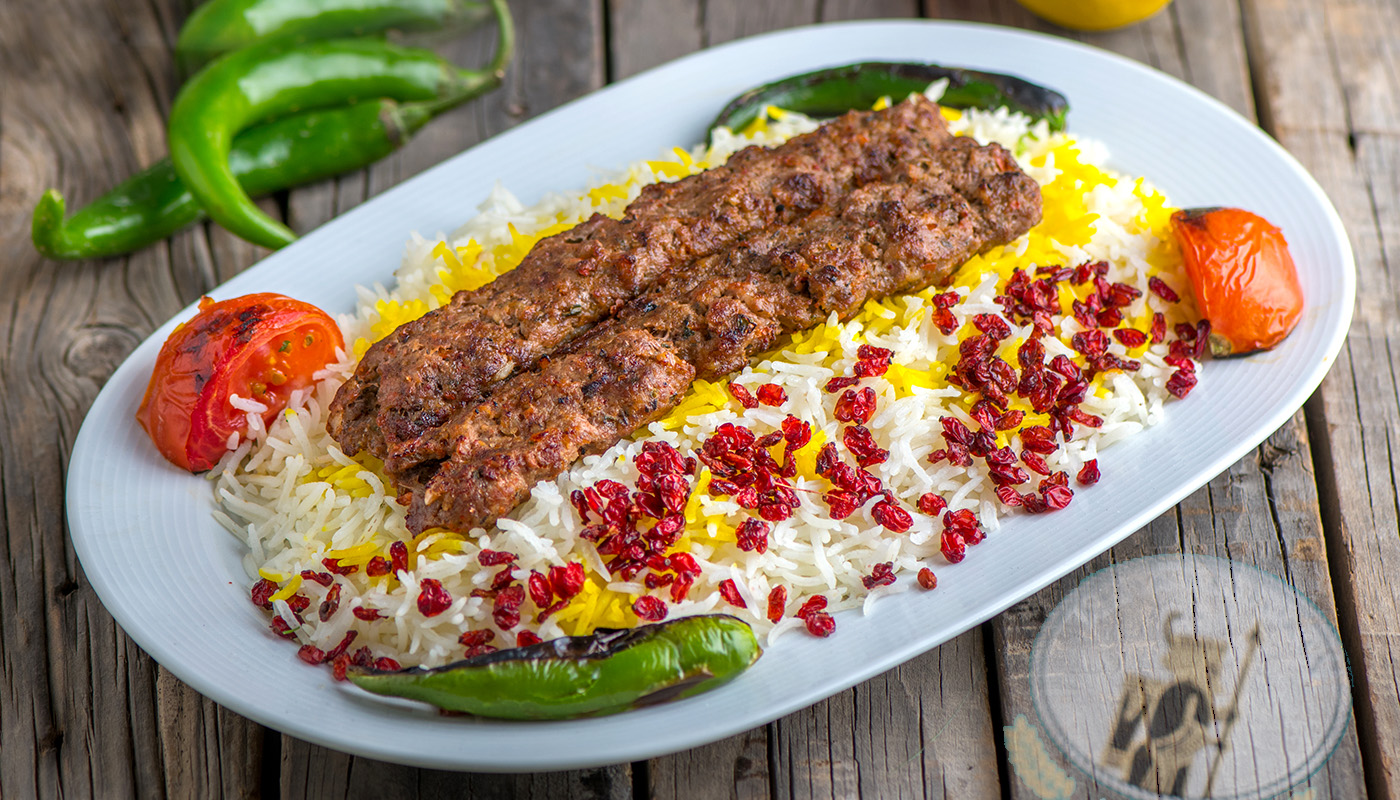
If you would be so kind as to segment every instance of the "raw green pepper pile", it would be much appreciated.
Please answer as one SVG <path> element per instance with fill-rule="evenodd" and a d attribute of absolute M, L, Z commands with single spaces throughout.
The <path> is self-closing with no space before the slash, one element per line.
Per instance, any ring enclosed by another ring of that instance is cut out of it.
<path fill-rule="evenodd" d="M 498 87 L 514 48 L 514 29 L 504 0 L 481 3 L 464 0 L 211 0 L 190 17 L 177 40 L 176 55 L 182 69 L 199 69 L 174 100 L 167 135 L 171 157 L 132 177 L 67 219 L 63 196 L 54 189 L 44 193 L 33 215 L 31 233 L 36 249 L 51 258 L 97 258 L 130 252 L 164 238 L 206 215 L 244 239 L 275 249 L 294 240 L 292 232 L 260 211 L 250 198 L 365 167 L 398 148 L 435 115 Z M 381 38 L 338 38 L 395 29 L 421 30 L 480 20 L 488 7 L 498 23 L 496 53 L 484 70 L 461 69 L 429 51 L 392 45 Z"/>

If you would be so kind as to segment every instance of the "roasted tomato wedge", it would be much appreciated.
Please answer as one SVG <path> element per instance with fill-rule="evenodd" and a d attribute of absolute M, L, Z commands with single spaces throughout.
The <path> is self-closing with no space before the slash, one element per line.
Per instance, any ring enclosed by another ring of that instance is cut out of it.
<path fill-rule="evenodd" d="M 336 358 L 336 348 L 343 348 L 343 338 L 334 320 L 319 308 L 279 294 L 258 293 L 216 302 L 205 296 L 195 317 L 178 327 L 165 342 L 136 418 L 169 461 L 193 473 L 210 469 L 227 450 L 231 435 L 247 433 L 247 415 L 229 402 L 234 395 L 266 405 L 263 421 L 268 424 L 286 405 L 292 392 L 312 384 L 312 375 Z"/>
<path fill-rule="evenodd" d="M 1260 216 L 1237 208 L 1184 209 L 1173 214 L 1172 224 L 1200 311 L 1211 322 L 1210 347 L 1214 356 L 1236 355 L 1273 348 L 1293 330 L 1302 315 L 1303 295 L 1294 264 L 1281 230 Z"/>

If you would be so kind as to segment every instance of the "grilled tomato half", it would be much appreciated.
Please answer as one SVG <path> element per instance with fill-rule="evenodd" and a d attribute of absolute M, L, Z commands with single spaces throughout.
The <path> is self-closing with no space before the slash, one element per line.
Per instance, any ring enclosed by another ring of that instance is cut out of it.
<path fill-rule="evenodd" d="M 1293 260 L 1281 231 L 1262 217 L 1238 208 L 1183 209 L 1172 214 L 1172 225 L 1201 313 L 1211 322 L 1210 347 L 1214 356 L 1236 355 L 1273 348 L 1293 330 L 1302 315 L 1303 296 Z"/>
<path fill-rule="evenodd" d="M 336 359 L 336 350 L 343 347 L 343 339 L 335 320 L 315 306 L 276 293 L 258 293 L 220 301 L 202 297 L 196 316 L 177 327 L 163 345 L 136 418 L 164 457 L 176 465 L 192 472 L 208 471 L 225 454 L 233 434 L 247 434 L 248 415 L 230 403 L 234 396 L 267 406 L 261 415 L 265 425 L 284 409 L 292 392 L 311 385 L 314 373 Z"/>

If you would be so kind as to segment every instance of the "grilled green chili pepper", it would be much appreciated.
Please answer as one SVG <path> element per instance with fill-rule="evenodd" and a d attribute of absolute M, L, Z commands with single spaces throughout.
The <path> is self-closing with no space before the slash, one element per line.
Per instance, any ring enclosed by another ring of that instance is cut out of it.
<path fill-rule="evenodd" d="M 741 131 L 771 105 L 817 117 L 830 117 L 855 109 L 868 109 L 883 96 L 899 101 L 913 93 L 922 92 L 933 82 L 944 79 L 949 82 L 939 103 L 954 108 L 993 109 L 1004 106 L 1037 119 L 1046 120 L 1051 130 L 1063 130 L 1068 107 L 1067 99 L 1057 92 L 1014 76 L 920 63 L 865 62 L 830 68 L 792 76 L 752 89 L 738 96 L 723 109 L 708 129 L 711 134 L 719 126 Z"/>
<path fill-rule="evenodd" d="M 175 48 L 176 63 L 186 76 L 220 55 L 256 44 L 275 41 L 309 41 L 353 36 L 393 29 L 405 31 L 433 30 L 456 24 L 476 24 L 490 14 L 487 4 L 473 0 L 212 0 L 197 8 L 187 19 L 178 36 Z"/>
<path fill-rule="evenodd" d="M 229 157 L 230 168 L 244 189 L 253 197 L 365 167 L 397 149 L 443 107 L 440 103 L 402 105 L 387 99 L 342 108 L 305 112 L 248 129 L 234 140 Z M 51 258 L 72 259 L 105 257 L 130 252 L 167 237 L 205 216 L 202 209 L 178 178 L 169 159 L 164 159 L 130 178 L 65 220 L 65 199 L 56 189 L 47 190 L 34 210 L 31 231 L 36 250 Z"/>
<path fill-rule="evenodd" d="M 271 248 L 283 247 L 296 239 L 291 230 L 264 214 L 241 188 L 227 161 L 234 135 L 253 124 L 306 109 L 335 106 L 375 97 L 389 97 L 402 101 L 423 101 L 453 97 L 499 85 L 513 42 L 513 31 L 503 0 L 491 0 L 500 25 L 496 55 L 486 71 L 457 69 L 431 52 L 362 39 L 331 40 L 300 45 L 280 43 L 258 45 L 226 55 L 204 69 L 181 90 L 172 109 L 168 127 L 168 146 L 176 174 L 213 220 L 248 241 Z"/>
<path fill-rule="evenodd" d="M 590 636 L 563 638 L 483 655 L 438 668 L 385 672 L 351 667 L 348 678 L 369 692 L 423 701 L 447 710 L 482 716 L 517 719 L 554 719 L 608 714 L 697 694 L 728 682 L 758 659 L 762 652 L 748 624 L 726 614 L 682 618 L 625 630 L 600 629 Z"/>

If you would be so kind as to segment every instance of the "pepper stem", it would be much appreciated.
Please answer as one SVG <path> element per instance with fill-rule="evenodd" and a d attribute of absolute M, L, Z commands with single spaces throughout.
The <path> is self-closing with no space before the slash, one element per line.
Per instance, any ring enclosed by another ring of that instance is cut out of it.
<path fill-rule="evenodd" d="M 489 0 L 497 22 L 498 32 L 494 56 L 485 70 L 458 70 L 459 81 L 448 94 L 434 100 L 411 103 L 389 105 L 385 112 L 385 124 L 391 138 L 396 142 L 407 139 L 437 115 L 500 86 L 505 74 L 505 68 L 512 58 L 515 45 L 515 32 L 512 18 L 504 0 Z"/>
<path fill-rule="evenodd" d="M 36 248 L 40 253 L 52 258 L 61 257 L 64 251 L 59 242 L 66 211 L 66 203 L 62 194 L 57 189 L 49 189 L 43 194 L 35 208 L 32 218 L 31 229 L 31 237 Z"/>

